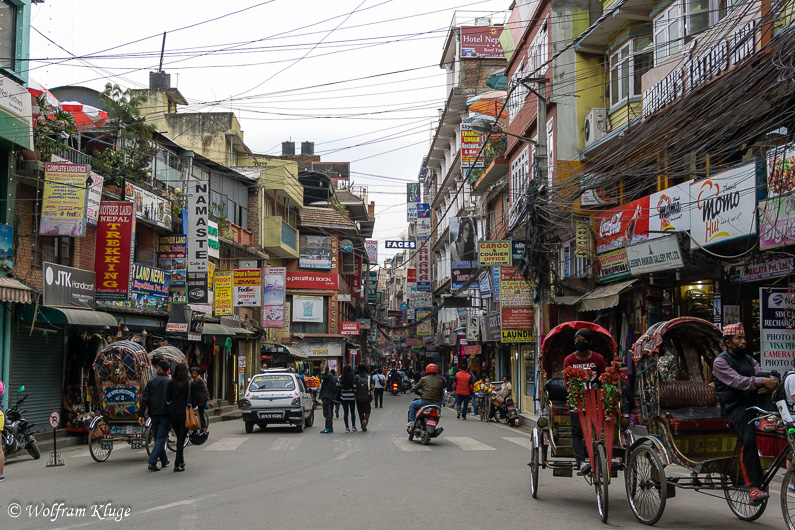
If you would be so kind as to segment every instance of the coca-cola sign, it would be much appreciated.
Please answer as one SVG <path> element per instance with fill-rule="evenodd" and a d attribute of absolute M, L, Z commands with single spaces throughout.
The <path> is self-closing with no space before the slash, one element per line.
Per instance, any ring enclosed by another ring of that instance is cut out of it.
<path fill-rule="evenodd" d="M 595 224 L 594 229 L 596 233 L 597 245 L 597 253 L 600 254 L 641 242 L 646 241 L 649 237 L 649 195 L 639 199 L 604 212 L 595 217 Z"/>

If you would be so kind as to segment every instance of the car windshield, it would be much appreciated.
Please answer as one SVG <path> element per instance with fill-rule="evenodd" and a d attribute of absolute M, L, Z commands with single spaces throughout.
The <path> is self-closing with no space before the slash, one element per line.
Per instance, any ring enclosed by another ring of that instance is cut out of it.
<path fill-rule="evenodd" d="M 254 377 L 251 382 L 249 388 L 250 391 L 290 391 L 295 390 L 295 383 L 293 379 L 290 375 L 269 374 L 262 374 Z"/>

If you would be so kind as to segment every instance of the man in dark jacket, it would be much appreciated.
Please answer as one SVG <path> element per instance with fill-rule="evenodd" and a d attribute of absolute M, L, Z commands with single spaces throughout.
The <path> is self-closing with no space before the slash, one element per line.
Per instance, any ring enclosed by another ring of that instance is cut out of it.
<path fill-rule="evenodd" d="M 206 405 L 210 397 L 206 382 L 200 375 L 200 368 L 195 366 L 190 368 L 192 398 L 194 406 L 198 406 L 201 431 L 204 431 L 207 427 Z"/>
<path fill-rule="evenodd" d="M 170 422 L 166 404 L 167 390 L 170 378 L 167 374 L 170 367 L 168 361 L 161 359 L 156 367 L 157 375 L 147 383 L 142 396 L 142 405 L 139 417 L 139 424 L 144 425 L 147 411 L 151 419 L 151 432 L 155 433 L 155 442 L 148 461 L 148 471 L 158 471 L 157 462 L 159 458 L 163 469 L 169 465 L 165 448 L 170 428 Z"/>
<path fill-rule="evenodd" d="M 323 414 L 325 421 L 325 429 L 319 432 L 326 434 L 327 433 L 333 433 L 334 400 L 336 391 L 336 378 L 333 374 L 329 373 L 329 366 L 326 364 L 323 371 L 319 376 L 321 383 L 321 387 L 319 397 L 321 399 L 323 408 Z"/>

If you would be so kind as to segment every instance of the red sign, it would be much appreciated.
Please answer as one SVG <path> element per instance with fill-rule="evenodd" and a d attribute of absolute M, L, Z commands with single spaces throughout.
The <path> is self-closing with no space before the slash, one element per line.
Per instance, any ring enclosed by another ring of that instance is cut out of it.
<path fill-rule="evenodd" d="M 288 289 L 309 289 L 338 290 L 338 275 L 335 273 L 296 272 L 295 272 L 288 272 L 286 281 Z"/>
<path fill-rule="evenodd" d="M 417 282 L 430 282 L 430 245 L 426 242 L 417 252 L 417 276 L 416 278 Z"/>
<path fill-rule="evenodd" d="M 502 321 L 502 329 L 512 330 L 533 329 L 534 313 L 534 309 L 531 307 L 515 307 L 505 308 L 505 307 L 501 309 Z"/>
<path fill-rule="evenodd" d="M 351 297 L 361 297 L 362 293 L 362 256 L 358 255 L 354 255 L 354 274 L 351 278 L 350 287 L 351 285 Z"/>
<path fill-rule="evenodd" d="M 502 26 L 461 26 L 461 47 L 460 54 L 461 58 L 483 58 L 481 57 L 501 58 L 505 57 L 504 51 L 500 42 L 500 36 L 503 30 Z"/>
<path fill-rule="evenodd" d="M 119 202 L 101 202 L 97 228 L 95 252 L 96 298 L 103 299 L 126 300 L 129 292 L 132 260 L 132 243 L 135 224 L 134 203 L 125 201 Z"/>
<path fill-rule="evenodd" d="M 467 346 L 463 346 L 463 354 L 466 356 L 479 355 L 481 352 L 481 346 L 479 345 L 465 345 Z"/>
<path fill-rule="evenodd" d="M 597 253 L 600 254 L 647 240 L 649 227 L 649 195 L 634 201 L 601 213 L 595 217 L 595 224 L 594 229 L 596 233 L 597 245 Z"/>
<path fill-rule="evenodd" d="M 417 279 L 417 273 L 416 275 L 417 270 L 414 268 L 411 268 L 407 269 L 407 282 L 410 283 L 416 283 Z"/>
<path fill-rule="evenodd" d="M 359 326 L 360 322 L 340 322 L 340 333 L 344 335 L 359 335 L 360 331 Z"/>

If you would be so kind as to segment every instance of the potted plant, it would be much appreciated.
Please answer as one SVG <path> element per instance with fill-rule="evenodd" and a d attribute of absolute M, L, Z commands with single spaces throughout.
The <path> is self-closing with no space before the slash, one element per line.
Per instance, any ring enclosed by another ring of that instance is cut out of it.
<path fill-rule="evenodd" d="M 33 123 L 33 150 L 24 150 L 20 153 L 24 159 L 48 161 L 63 143 L 62 139 L 69 140 L 75 138 L 77 131 L 73 115 L 61 108 L 49 109 L 45 96 L 41 95 L 36 98 L 36 104 L 40 110 L 38 115 L 34 116 Z"/>

